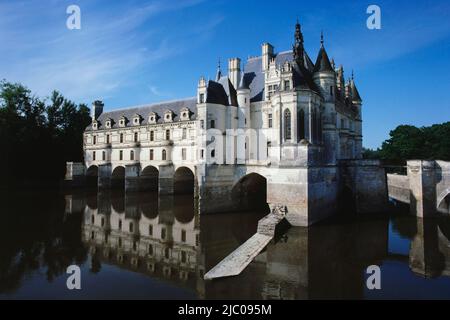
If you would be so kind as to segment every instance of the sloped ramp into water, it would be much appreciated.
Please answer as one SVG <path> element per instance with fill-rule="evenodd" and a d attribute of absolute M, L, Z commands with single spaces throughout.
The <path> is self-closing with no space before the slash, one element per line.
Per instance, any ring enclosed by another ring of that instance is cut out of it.
<path fill-rule="evenodd" d="M 255 234 L 208 272 L 205 274 L 204 279 L 209 280 L 217 278 L 233 276 L 239 275 L 250 263 L 267 245 L 275 236 L 275 227 L 285 218 L 285 208 L 274 208 L 270 214 L 263 218 L 258 223 L 258 230 Z"/>

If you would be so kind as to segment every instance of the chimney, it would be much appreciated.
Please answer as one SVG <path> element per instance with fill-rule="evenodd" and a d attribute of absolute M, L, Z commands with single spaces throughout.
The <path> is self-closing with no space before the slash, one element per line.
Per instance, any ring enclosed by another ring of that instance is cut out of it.
<path fill-rule="evenodd" d="M 262 71 L 264 71 L 268 70 L 270 61 L 274 56 L 274 48 L 271 44 L 267 43 L 263 43 L 265 44 L 262 44 Z"/>
<path fill-rule="evenodd" d="M 98 118 L 103 112 L 104 103 L 102 101 L 98 100 L 97 100 L 93 102 L 91 110 L 91 116 L 93 120 L 97 120 Z"/>
<path fill-rule="evenodd" d="M 237 89 L 239 85 L 240 75 L 240 68 L 241 60 L 238 58 L 231 58 L 233 59 L 229 59 L 228 66 L 228 76 L 235 89 Z"/>

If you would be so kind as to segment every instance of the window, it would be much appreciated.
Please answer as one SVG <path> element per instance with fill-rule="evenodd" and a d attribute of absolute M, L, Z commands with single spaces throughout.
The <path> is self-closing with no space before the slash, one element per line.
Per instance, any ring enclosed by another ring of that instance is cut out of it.
<path fill-rule="evenodd" d="M 118 225 L 119 230 L 122 230 L 122 220 L 119 220 Z"/>
<path fill-rule="evenodd" d="M 122 247 L 122 240 L 119 236 L 118 241 L 118 246 L 121 247 Z"/>
<path fill-rule="evenodd" d="M 162 160 L 167 160 L 167 153 L 165 149 L 163 149 L 162 152 Z"/>
<path fill-rule="evenodd" d="M 137 243 L 135 240 L 133 243 L 133 251 L 137 251 Z"/>
<path fill-rule="evenodd" d="M 132 222 L 130 222 L 129 225 L 129 231 L 131 234 L 134 230 L 134 226 Z"/>
<path fill-rule="evenodd" d="M 170 130 L 166 130 L 166 140 L 170 140 Z"/>
<path fill-rule="evenodd" d="M 186 148 L 182 148 L 182 160 L 186 160 Z"/>
<path fill-rule="evenodd" d="M 138 142 L 138 132 L 135 132 L 134 135 L 134 142 Z"/>
<path fill-rule="evenodd" d="M 91 224 L 94 224 L 95 222 L 95 216 L 93 215 L 91 215 Z"/>
<path fill-rule="evenodd" d="M 106 159 L 106 153 L 104 150 L 102 153 L 102 160 L 105 161 Z"/>
<path fill-rule="evenodd" d="M 150 131 L 150 141 L 154 141 L 154 131 Z"/>
<path fill-rule="evenodd" d="M 152 236 L 153 234 L 153 226 L 151 225 L 149 225 L 148 232 L 149 236 Z"/>
<path fill-rule="evenodd" d="M 101 227 L 104 227 L 105 223 L 105 220 L 102 216 L 101 221 Z"/>
<path fill-rule="evenodd" d="M 289 80 L 285 80 L 284 83 L 284 87 L 286 91 L 289 90 L 290 90 L 290 81 Z"/>
<path fill-rule="evenodd" d="M 204 99 L 205 95 L 202 93 L 201 92 L 199 99 L 199 103 L 204 103 Z"/>
<path fill-rule="evenodd" d="M 333 96 L 333 86 L 330 86 L 330 95 Z"/>
<path fill-rule="evenodd" d="M 215 128 L 215 120 L 211 120 L 210 123 L 210 128 Z"/>
<path fill-rule="evenodd" d="M 202 120 L 201 119 L 200 124 L 201 129 L 204 129 L 204 120 Z"/>
<path fill-rule="evenodd" d="M 134 152 L 132 149 L 130 152 L 130 160 L 133 161 L 134 161 Z"/>
<path fill-rule="evenodd" d="M 304 110 L 300 110 L 298 113 L 298 139 L 301 140 L 305 138 L 305 115 Z"/>
<path fill-rule="evenodd" d="M 273 117 L 272 113 L 269 113 L 268 116 L 268 127 L 271 128 L 273 127 Z"/>
<path fill-rule="evenodd" d="M 95 161 L 96 161 L 96 151 L 93 151 L 92 156 L 92 160 Z"/>
<path fill-rule="evenodd" d="M 187 259 L 187 256 L 185 251 L 181 251 L 181 261 L 182 263 L 186 263 Z"/>
<path fill-rule="evenodd" d="M 187 130 L 188 129 L 184 128 L 182 130 L 182 139 L 187 139 Z"/>
<path fill-rule="evenodd" d="M 204 159 L 204 149 L 201 150 L 201 156 L 200 154 L 201 159 Z"/>
<path fill-rule="evenodd" d="M 91 232 L 91 240 L 94 240 L 95 238 L 95 233 L 93 232 Z"/>
<path fill-rule="evenodd" d="M 182 242 L 186 242 L 186 232 L 187 231 L 183 230 L 181 232 L 181 240 Z"/>
<path fill-rule="evenodd" d="M 97 141 L 96 137 L 97 138 L 98 137 L 94 136 L 93 137 L 93 144 L 95 145 Z"/>
<path fill-rule="evenodd" d="M 121 149 L 119 152 L 119 160 L 122 161 L 123 159 L 123 152 Z"/>
<path fill-rule="evenodd" d="M 168 259 L 170 258 L 170 249 L 169 248 L 165 248 L 165 258 Z"/>
<path fill-rule="evenodd" d="M 215 150 L 213 150 L 215 149 L 211 150 L 211 158 L 215 158 Z"/>
<path fill-rule="evenodd" d="M 285 140 L 290 140 L 291 138 L 291 113 L 289 109 L 286 109 L 284 113 L 284 136 Z"/>
<path fill-rule="evenodd" d="M 152 160 L 154 160 L 154 150 L 152 149 L 150 149 L 150 155 L 149 159 Z"/>
<path fill-rule="evenodd" d="M 106 136 L 106 143 L 109 144 L 110 142 L 110 136 L 108 133 Z"/>
<path fill-rule="evenodd" d="M 153 255 L 153 246 L 150 244 L 149 243 L 148 249 L 148 253 L 149 255 Z"/>
<path fill-rule="evenodd" d="M 163 239 L 163 241 L 166 237 L 166 230 L 167 229 L 163 228 L 161 230 L 161 239 Z"/>
<path fill-rule="evenodd" d="M 120 133 L 120 143 L 123 143 L 124 139 L 122 138 L 124 138 L 123 133 Z"/>

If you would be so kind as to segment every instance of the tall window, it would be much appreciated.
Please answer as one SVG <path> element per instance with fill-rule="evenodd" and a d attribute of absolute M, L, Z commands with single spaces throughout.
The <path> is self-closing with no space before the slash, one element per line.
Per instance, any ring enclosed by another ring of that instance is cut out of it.
<path fill-rule="evenodd" d="M 166 140 L 170 140 L 170 130 L 166 130 Z"/>
<path fill-rule="evenodd" d="M 167 153 L 165 149 L 163 150 L 162 151 L 162 160 L 167 160 Z"/>
<path fill-rule="evenodd" d="M 130 222 L 129 225 L 129 231 L 131 234 L 134 230 L 134 226 L 132 222 Z"/>
<path fill-rule="evenodd" d="M 154 141 L 154 131 L 150 131 L 150 141 Z"/>
<path fill-rule="evenodd" d="M 201 119 L 200 124 L 201 129 L 204 129 L 204 120 L 202 120 Z"/>
<path fill-rule="evenodd" d="M 199 102 L 202 103 L 204 103 L 204 96 L 206 96 L 202 93 L 201 93 L 199 98 Z"/>
<path fill-rule="evenodd" d="M 152 160 L 154 160 L 154 150 L 152 149 L 150 149 L 150 155 L 149 159 Z"/>
<path fill-rule="evenodd" d="M 182 242 L 186 242 L 186 232 L 187 231 L 183 230 L 181 232 L 181 240 Z"/>
<path fill-rule="evenodd" d="M 200 154 L 201 159 L 204 159 L 204 149 L 201 150 L 201 156 Z"/>
<path fill-rule="evenodd" d="M 134 158 L 134 152 L 132 149 L 130 152 L 130 160 L 132 160 L 133 162 Z"/>
<path fill-rule="evenodd" d="M 301 140 L 305 138 L 305 114 L 303 109 L 298 112 L 298 126 L 297 124 L 298 132 L 298 139 Z"/>
<path fill-rule="evenodd" d="M 96 138 L 98 137 L 94 136 L 93 137 L 93 143 L 95 146 L 97 139 Z"/>
<path fill-rule="evenodd" d="M 284 87 L 286 91 L 289 90 L 290 90 L 290 81 L 289 80 L 285 80 L 284 83 Z"/>
<path fill-rule="evenodd" d="M 138 142 L 138 132 L 135 132 L 134 135 L 134 142 Z"/>
<path fill-rule="evenodd" d="M 148 230 L 149 236 L 152 236 L 153 234 L 153 226 L 151 225 L 150 224 Z"/>
<path fill-rule="evenodd" d="M 182 148 L 182 160 L 186 160 L 187 156 L 186 158 L 186 148 Z"/>
<path fill-rule="evenodd" d="M 166 236 L 166 230 L 167 229 L 163 228 L 161 230 L 161 239 L 164 240 L 165 240 Z"/>
<path fill-rule="evenodd" d="M 187 137 L 187 130 L 188 129 L 184 128 L 182 130 L 182 139 L 186 139 Z"/>
<path fill-rule="evenodd" d="M 290 140 L 291 138 L 291 113 L 289 109 L 286 109 L 284 113 L 284 136 L 285 140 Z"/>
<path fill-rule="evenodd" d="M 210 122 L 210 126 L 211 128 L 215 128 L 215 120 L 211 120 Z"/>
<path fill-rule="evenodd" d="M 120 136 L 120 143 L 123 143 L 124 139 L 123 138 L 123 133 L 121 133 Z"/>
<path fill-rule="evenodd" d="M 102 160 L 105 161 L 106 159 L 106 153 L 104 150 L 102 153 Z"/>
<path fill-rule="evenodd" d="M 271 112 L 269 115 L 268 113 L 268 127 L 271 128 L 273 127 L 273 116 Z"/>
<path fill-rule="evenodd" d="M 92 156 L 93 161 L 96 161 L 96 151 L 93 151 Z"/>
<path fill-rule="evenodd" d="M 108 133 L 106 136 L 106 143 L 109 144 L 110 142 L 110 136 Z"/>
<path fill-rule="evenodd" d="M 119 160 L 122 161 L 123 159 L 123 152 L 121 149 L 119 152 Z"/>
<path fill-rule="evenodd" d="M 118 225 L 119 230 L 122 230 L 122 220 L 119 220 Z"/>

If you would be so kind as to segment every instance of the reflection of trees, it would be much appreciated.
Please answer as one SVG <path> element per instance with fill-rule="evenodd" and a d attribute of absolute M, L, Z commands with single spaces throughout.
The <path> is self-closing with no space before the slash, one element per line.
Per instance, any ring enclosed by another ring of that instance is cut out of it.
<path fill-rule="evenodd" d="M 55 194 L 46 196 L 42 195 L 27 196 L 26 202 L 19 195 L 1 199 L 0 217 L 3 221 L 0 225 L 0 244 L 2 248 L 0 255 L 0 292 L 11 292 L 17 289 L 25 275 L 41 268 L 46 268 L 46 274 L 49 281 L 66 272 L 66 268 L 72 264 L 83 264 L 87 257 L 87 252 L 81 241 L 81 214 L 73 214 L 64 216 L 64 199 Z"/>

